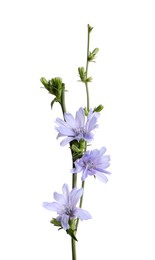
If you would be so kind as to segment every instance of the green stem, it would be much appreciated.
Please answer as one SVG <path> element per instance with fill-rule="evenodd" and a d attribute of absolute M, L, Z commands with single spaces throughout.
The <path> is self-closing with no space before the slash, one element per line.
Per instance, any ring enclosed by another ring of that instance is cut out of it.
<path fill-rule="evenodd" d="M 83 199 L 84 193 L 83 194 L 81 197 L 79 207 L 82 208 Z M 76 231 L 78 229 L 79 219 L 78 217 L 76 224 Z M 85 181 L 82 181 L 82 186 L 81 186 L 83 189 L 84 191 Z"/>
<path fill-rule="evenodd" d="M 87 47 L 87 53 L 86 68 L 86 79 L 88 76 L 88 72 L 89 58 L 88 60 L 89 56 L 89 49 L 90 41 L 90 37 L 89 24 L 88 27 L 88 32 Z M 89 93 L 88 86 L 88 82 L 85 83 L 86 89 L 87 103 L 87 111 L 89 111 Z"/>
<path fill-rule="evenodd" d="M 76 187 L 77 185 L 77 173 L 73 173 L 75 174 L 72 174 L 72 188 Z M 74 162 L 73 163 L 73 169 L 75 167 Z M 73 160 L 73 156 L 72 159 Z"/>
<path fill-rule="evenodd" d="M 86 78 L 88 77 L 88 73 L 89 57 L 89 51 L 90 35 L 89 24 L 88 26 L 88 32 L 87 49 L 87 53 L 86 70 Z M 61 99 L 61 106 L 63 114 L 63 117 L 66 111 L 65 100 L 65 86 L 63 86 L 62 94 Z M 72 238 L 71 238 L 72 256 L 72 260 L 76 260 L 76 241 Z M 85 85 L 86 89 L 87 105 L 87 110 L 89 113 L 89 97 L 88 82 L 86 82 Z M 77 175 L 75 172 L 72 176 L 72 188 L 76 187 L 77 183 Z M 84 193 L 80 199 L 80 203 L 79 207 L 82 208 L 83 198 Z M 77 230 L 79 222 L 79 219 L 77 219 L 77 221 L 75 225 L 76 229 L 75 234 L 76 235 Z M 82 187 L 84 191 L 84 188 L 85 182 L 83 180 L 82 185 Z M 72 153 L 73 168 L 74 168 L 74 164 L 73 155 Z M 70 144 L 70 149 L 71 147 L 71 142 Z M 86 147 L 85 150 L 86 152 Z M 86 144 L 87 146 L 87 143 Z"/>
<path fill-rule="evenodd" d="M 86 68 L 86 78 L 88 77 L 88 73 L 89 57 L 89 52 L 90 40 L 90 36 L 89 23 L 88 26 L 88 31 L 87 46 L 87 53 Z M 86 88 L 87 104 L 87 110 L 89 113 L 89 95 L 88 82 L 85 83 Z M 83 189 L 83 194 L 80 199 L 80 202 L 79 207 L 82 208 L 83 199 L 84 195 L 84 191 L 85 181 L 82 181 L 82 185 L 81 186 Z M 77 219 L 76 226 L 76 230 L 78 229 L 79 219 Z M 85 144 L 85 151 L 86 153 L 87 142 Z"/>
<path fill-rule="evenodd" d="M 61 105 L 63 116 L 64 118 L 64 113 L 66 113 L 65 97 L 65 86 L 63 86 L 61 98 Z M 71 239 L 72 255 L 72 260 L 76 260 L 77 259 L 76 256 L 76 242 L 72 237 Z M 77 174 L 73 174 L 72 179 L 72 188 L 74 188 L 76 186 L 77 182 Z M 74 161 L 73 163 L 73 169 L 74 167 Z M 72 157 L 72 162 L 73 160 L 73 155 Z M 71 145 L 70 143 L 70 147 L 71 149 Z"/>
<path fill-rule="evenodd" d="M 82 208 L 83 198 L 83 194 L 80 201 L 80 208 Z M 85 182 L 85 181 L 82 181 L 82 187 L 84 190 Z"/>
<path fill-rule="evenodd" d="M 64 117 L 64 113 L 66 113 L 65 97 L 65 86 L 63 86 L 61 98 L 61 106 L 63 115 Z M 77 184 L 77 174 L 76 173 L 72 175 L 72 188 L 74 188 Z M 74 169 L 74 165 L 73 156 L 72 154 L 73 167 Z M 70 150 L 71 148 L 71 143 L 70 145 Z"/>
<path fill-rule="evenodd" d="M 63 115 L 63 117 L 65 112 L 66 114 L 66 110 L 65 99 L 65 85 L 64 85 L 62 90 L 61 101 L 61 106 Z"/>
<path fill-rule="evenodd" d="M 72 260 L 76 260 L 77 259 L 76 256 L 76 242 L 72 237 L 71 241 L 72 253 Z"/>
<path fill-rule="evenodd" d="M 75 172 L 72 177 L 72 188 L 76 187 L 77 183 L 77 174 Z"/>

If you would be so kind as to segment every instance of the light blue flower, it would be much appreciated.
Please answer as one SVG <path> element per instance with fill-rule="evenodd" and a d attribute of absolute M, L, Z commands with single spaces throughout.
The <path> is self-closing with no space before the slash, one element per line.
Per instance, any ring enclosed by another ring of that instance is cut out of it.
<path fill-rule="evenodd" d="M 97 122 L 98 116 L 99 118 L 99 113 L 95 112 L 92 111 L 92 108 L 89 112 L 87 118 L 85 118 L 84 108 L 80 108 L 76 113 L 75 119 L 72 114 L 68 113 L 64 113 L 64 119 L 66 120 L 63 120 L 59 118 L 56 119 L 56 123 L 58 124 L 58 128 L 57 126 L 56 129 L 58 132 L 57 138 L 62 137 L 66 137 L 60 144 L 63 146 L 74 140 L 80 141 L 82 139 L 88 142 L 90 142 L 93 140 L 93 136 L 94 136 L 92 132 L 94 129 L 98 127 Z"/>
<path fill-rule="evenodd" d="M 73 170 L 72 168 L 72 173 L 77 173 L 82 172 L 82 181 L 84 181 L 87 177 L 88 175 L 93 176 L 91 175 L 95 176 L 102 181 L 106 183 L 108 180 L 105 174 L 112 174 L 106 170 L 105 169 L 109 167 L 110 163 L 110 156 L 108 155 L 104 155 L 105 151 L 106 153 L 106 148 L 104 147 L 103 146 L 100 150 L 96 149 L 91 151 L 87 151 L 82 157 L 82 158 L 76 160 L 74 164 L 75 164 L 75 168 Z"/>
<path fill-rule="evenodd" d="M 66 230 L 69 229 L 69 220 L 71 219 L 78 218 L 81 220 L 86 220 L 91 218 L 91 216 L 88 211 L 84 210 L 80 208 L 76 207 L 76 205 L 83 193 L 83 189 L 77 189 L 76 187 L 74 188 L 69 192 L 69 189 L 67 184 L 64 184 L 62 188 L 62 193 L 64 194 L 60 194 L 56 192 L 54 192 L 53 196 L 56 201 L 57 202 L 43 202 L 43 207 L 44 207 L 49 210 L 54 211 L 56 211 L 59 216 L 56 219 L 61 222 L 62 227 Z"/>

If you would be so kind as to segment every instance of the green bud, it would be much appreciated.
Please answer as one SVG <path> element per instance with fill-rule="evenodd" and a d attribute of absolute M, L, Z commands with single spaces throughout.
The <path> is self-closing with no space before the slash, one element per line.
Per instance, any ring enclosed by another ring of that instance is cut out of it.
<path fill-rule="evenodd" d="M 94 108 L 94 112 L 101 112 L 103 110 L 104 106 L 100 104 L 97 108 Z"/>
<path fill-rule="evenodd" d="M 88 31 L 89 33 L 93 30 L 93 26 L 92 28 L 88 23 Z"/>
<path fill-rule="evenodd" d="M 73 144 L 71 147 L 72 151 L 78 153 L 82 151 L 77 147 L 77 146 Z"/>
<path fill-rule="evenodd" d="M 96 55 L 99 51 L 99 48 L 95 48 L 92 52 L 89 52 L 88 59 L 89 62 L 91 62 L 95 60 L 96 56 Z"/>
<path fill-rule="evenodd" d="M 88 111 L 86 107 L 84 109 L 85 116 L 88 116 L 89 111 Z"/>
<path fill-rule="evenodd" d="M 85 140 L 81 139 L 79 142 L 80 146 L 80 150 L 82 153 L 85 149 L 86 144 Z"/>
<path fill-rule="evenodd" d="M 90 77 L 86 79 L 86 82 L 91 82 L 93 78 L 91 77 Z"/>
<path fill-rule="evenodd" d="M 40 80 L 45 87 L 45 89 L 48 84 L 48 82 L 43 76 Z"/>
<path fill-rule="evenodd" d="M 62 90 L 64 85 L 62 82 L 62 79 L 60 78 L 54 78 L 50 80 L 49 83 L 50 93 L 56 96 L 57 100 L 60 101 L 61 99 Z"/>
<path fill-rule="evenodd" d="M 99 48 L 95 48 L 92 53 L 95 55 L 99 52 Z"/>
<path fill-rule="evenodd" d="M 54 78 L 52 78 L 52 79 L 48 81 L 47 81 L 43 76 L 40 80 L 44 86 L 49 92 L 51 94 L 55 96 L 56 98 L 52 101 L 52 105 L 53 105 L 55 101 L 61 102 L 61 99 L 62 91 L 65 85 L 62 81 L 62 79 L 58 77 Z"/>
<path fill-rule="evenodd" d="M 81 81 L 85 83 L 87 79 L 86 78 L 86 71 L 85 73 L 84 67 L 80 67 L 79 66 L 78 71 Z"/>

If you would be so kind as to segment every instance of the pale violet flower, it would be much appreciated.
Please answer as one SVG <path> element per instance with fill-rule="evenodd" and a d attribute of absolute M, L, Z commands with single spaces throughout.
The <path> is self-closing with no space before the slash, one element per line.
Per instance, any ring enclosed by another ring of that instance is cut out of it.
<path fill-rule="evenodd" d="M 76 205 L 83 193 L 83 189 L 77 189 L 75 186 L 70 192 L 67 184 L 64 184 L 62 188 L 62 193 L 64 194 L 60 194 L 56 192 L 54 192 L 53 196 L 56 201 L 57 202 L 43 202 L 43 207 L 44 207 L 49 210 L 57 212 L 58 216 L 56 219 L 56 220 L 60 221 L 62 226 L 65 230 L 69 229 L 69 220 L 71 219 L 78 218 L 81 220 L 86 220 L 91 218 L 91 216 L 88 211 L 84 210 L 80 208 L 76 207 Z"/>
<path fill-rule="evenodd" d="M 82 172 L 82 176 L 81 178 L 83 182 L 87 177 L 88 175 L 93 176 L 91 175 L 95 176 L 102 181 L 106 183 L 108 180 L 105 174 L 112 174 L 106 170 L 105 169 L 109 167 L 110 163 L 110 156 L 108 155 L 104 155 L 105 151 L 106 153 L 106 148 L 104 147 L 103 146 L 100 150 L 96 149 L 91 151 L 87 151 L 82 157 L 82 158 L 76 160 L 74 164 L 76 168 L 72 169 L 72 173 L 77 173 Z"/>
<path fill-rule="evenodd" d="M 97 122 L 98 116 L 99 118 L 99 113 L 95 112 L 92 111 L 92 108 L 89 112 L 87 117 L 86 118 L 84 110 L 85 109 L 81 108 L 76 112 L 75 119 L 72 114 L 68 113 L 64 113 L 64 120 L 63 120 L 59 118 L 56 119 L 56 122 L 58 126 L 56 129 L 58 132 L 57 138 L 61 137 L 65 137 L 61 143 L 59 143 L 63 146 L 74 140 L 80 141 L 82 139 L 88 142 L 90 142 L 93 140 L 93 136 L 94 136 L 92 132 L 94 129 L 98 127 Z"/>

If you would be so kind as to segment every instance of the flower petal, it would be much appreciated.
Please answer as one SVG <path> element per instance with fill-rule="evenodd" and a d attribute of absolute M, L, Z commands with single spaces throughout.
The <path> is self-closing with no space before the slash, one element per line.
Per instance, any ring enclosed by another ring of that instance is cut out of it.
<path fill-rule="evenodd" d="M 76 117 L 75 118 L 77 125 L 77 127 L 81 128 L 84 127 L 85 121 L 85 116 L 83 108 L 80 108 L 76 113 Z"/>
<path fill-rule="evenodd" d="M 69 216 L 65 214 L 63 214 L 61 218 L 61 223 L 62 227 L 66 230 L 69 229 L 69 223 L 68 225 L 69 220 Z"/>
<path fill-rule="evenodd" d="M 67 184 L 64 184 L 62 188 L 62 190 L 64 197 L 65 203 L 68 203 L 69 199 L 69 188 Z"/>
<path fill-rule="evenodd" d="M 56 129 L 61 135 L 62 136 L 74 136 L 75 134 L 73 130 L 68 127 L 58 126 L 60 127 L 56 127 Z"/>
<path fill-rule="evenodd" d="M 64 197 L 62 194 L 55 192 L 54 191 L 53 196 L 56 201 L 61 201 L 62 203 L 65 202 Z"/>
<path fill-rule="evenodd" d="M 68 127 L 68 125 L 64 120 L 60 118 L 56 118 L 56 122 L 58 126 L 61 126 Z"/>
<path fill-rule="evenodd" d="M 99 180 L 105 183 L 107 183 L 108 179 L 105 175 L 100 172 L 97 172 L 95 175 Z"/>
<path fill-rule="evenodd" d="M 74 140 L 74 137 L 68 137 L 66 138 L 62 141 L 61 141 L 60 145 L 63 146 L 64 146 L 73 140 Z"/>
<path fill-rule="evenodd" d="M 72 114 L 68 113 L 65 113 L 64 116 L 67 123 L 70 127 L 74 129 L 75 127 L 76 129 L 76 122 Z"/>
<path fill-rule="evenodd" d="M 99 116 L 99 113 L 94 112 L 94 113 L 89 116 L 88 114 L 88 116 L 86 124 L 86 128 L 89 133 L 91 131 L 98 127 L 98 125 L 96 123 Z"/>
<path fill-rule="evenodd" d="M 56 211 L 58 214 L 62 214 L 62 209 L 61 205 L 60 205 L 56 202 L 43 202 L 42 206 L 47 209 L 52 211 Z"/>
<path fill-rule="evenodd" d="M 73 208 L 74 207 L 76 206 L 76 205 L 83 193 L 83 188 L 77 190 L 76 186 L 70 193 L 70 202 Z"/>
<path fill-rule="evenodd" d="M 106 151 L 107 150 L 106 147 L 102 147 L 100 150 L 100 155 L 103 155 Z"/>
<path fill-rule="evenodd" d="M 76 208 L 75 212 L 74 212 L 77 217 L 81 220 L 85 220 L 90 219 L 92 218 L 89 212 L 85 210 L 80 208 Z"/>

